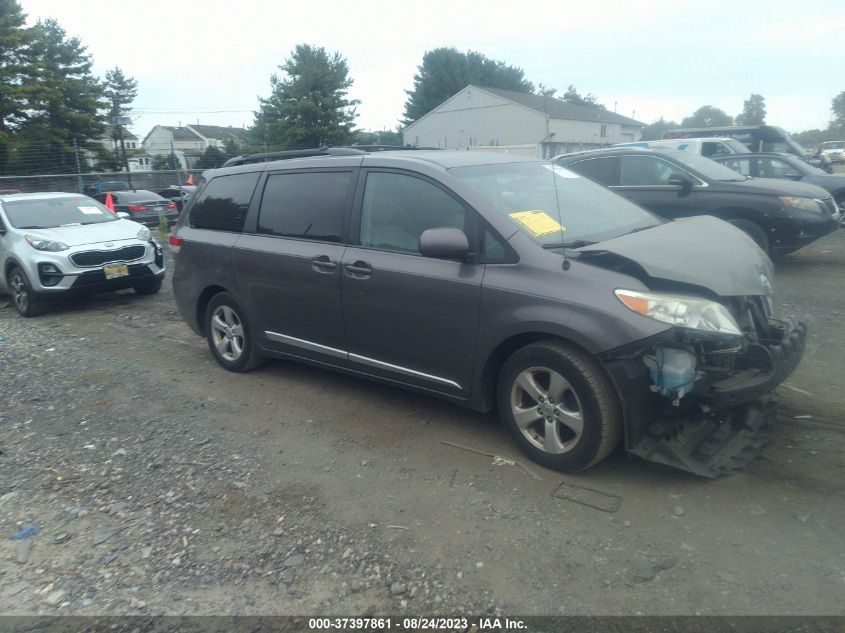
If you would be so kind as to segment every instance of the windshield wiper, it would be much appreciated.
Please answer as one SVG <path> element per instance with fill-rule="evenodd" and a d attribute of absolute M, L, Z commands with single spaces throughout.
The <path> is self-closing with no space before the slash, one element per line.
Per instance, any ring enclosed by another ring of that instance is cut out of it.
<path fill-rule="evenodd" d="M 586 240 L 576 240 L 571 242 L 560 243 L 544 244 L 542 248 L 547 249 L 574 248 L 578 248 L 593 245 L 598 242 Z"/>
<path fill-rule="evenodd" d="M 16 228 L 24 230 L 41 229 L 45 229 L 54 228 L 56 227 L 42 226 L 35 225 L 31 225 L 29 226 L 20 226 L 16 227 Z"/>

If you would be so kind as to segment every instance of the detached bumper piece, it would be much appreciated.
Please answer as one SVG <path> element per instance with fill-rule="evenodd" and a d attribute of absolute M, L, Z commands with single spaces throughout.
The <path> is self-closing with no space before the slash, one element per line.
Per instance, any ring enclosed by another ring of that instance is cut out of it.
<path fill-rule="evenodd" d="M 686 470 L 705 477 L 715 477 L 743 467 L 758 456 L 769 437 L 777 407 L 772 391 L 794 371 L 803 356 L 808 330 L 803 323 L 770 321 L 767 338 L 748 344 L 744 352 L 732 356 L 732 367 L 718 366 L 705 356 L 699 364 L 699 374 L 693 390 L 669 407 L 664 402 L 657 406 L 657 418 L 628 450 L 634 454 L 646 459 Z"/>
<path fill-rule="evenodd" d="M 701 476 L 713 478 L 743 467 L 757 457 L 768 440 L 773 426 L 776 408 L 774 400 L 769 399 L 750 405 L 735 407 L 724 413 L 698 419 L 657 423 L 650 427 L 646 436 L 630 452 L 645 459 L 682 469 Z"/>

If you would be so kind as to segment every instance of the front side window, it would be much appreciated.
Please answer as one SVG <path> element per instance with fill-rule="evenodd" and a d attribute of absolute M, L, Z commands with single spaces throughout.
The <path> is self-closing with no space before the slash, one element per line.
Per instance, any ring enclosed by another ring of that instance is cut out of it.
<path fill-rule="evenodd" d="M 269 175 L 264 189 L 258 221 L 258 233 L 340 243 L 347 196 L 352 178 L 352 172 L 299 172 Z"/>
<path fill-rule="evenodd" d="M 569 166 L 578 173 L 594 181 L 606 186 L 614 186 L 619 184 L 619 157 L 609 157 L 605 158 L 588 159 Z"/>
<path fill-rule="evenodd" d="M 767 178 L 799 178 L 802 176 L 795 167 L 783 160 L 775 158 L 758 158 L 759 176 Z"/>
<path fill-rule="evenodd" d="M 220 176 L 209 181 L 199 196 L 190 213 L 189 225 L 193 228 L 238 232 L 242 231 L 244 223 L 253 193 L 260 174 L 255 172 L 240 174 Z"/>
<path fill-rule="evenodd" d="M 668 186 L 670 177 L 681 171 L 666 161 L 648 156 L 622 156 L 620 167 L 620 186 Z"/>
<path fill-rule="evenodd" d="M 433 228 L 465 228 L 466 212 L 464 206 L 440 188 L 419 178 L 395 173 L 370 172 L 367 177 L 362 204 L 361 217 L 360 242 L 362 246 L 401 252 L 418 254 L 419 238 L 425 230 Z"/>

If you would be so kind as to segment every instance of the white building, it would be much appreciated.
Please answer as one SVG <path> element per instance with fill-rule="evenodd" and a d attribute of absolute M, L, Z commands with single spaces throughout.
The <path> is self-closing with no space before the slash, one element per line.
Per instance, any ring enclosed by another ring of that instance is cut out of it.
<path fill-rule="evenodd" d="M 198 124 L 181 127 L 157 125 L 147 134 L 142 143 L 144 149 L 150 156 L 175 154 L 182 169 L 194 167 L 199 158 L 208 147 L 216 147 L 222 151 L 228 141 L 232 141 L 239 147 L 245 146 L 247 139 L 247 130 L 240 128 L 205 125 Z"/>
<path fill-rule="evenodd" d="M 406 128 L 402 133 L 405 145 L 454 149 L 499 149 L 546 158 L 562 153 L 608 146 L 616 143 L 638 141 L 644 124 L 628 117 L 597 108 L 569 104 L 559 99 L 526 93 L 470 85 Z"/>

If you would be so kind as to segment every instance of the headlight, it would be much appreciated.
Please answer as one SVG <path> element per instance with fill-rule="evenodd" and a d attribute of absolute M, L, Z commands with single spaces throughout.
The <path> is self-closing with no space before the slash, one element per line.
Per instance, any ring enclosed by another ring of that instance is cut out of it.
<path fill-rule="evenodd" d="M 735 320 L 726 308 L 719 303 L 699 298 L 680 295 L 644 292 L 618 289 L 614 293 L 625 306 L 641 315 L 676 326 L 702 331 L 741 336 L 742 334 Z"/>
<path fill-rule="evenodd" d="M 31 246 L 37 250 L 54 252 L 67 250 L 69 246 L 63 243 L 49 240 L 41 239 L 31 235 L 25 235 L 25 239 Z"/>
<path fill-rule="evenodd" d="M 149 241 L 151 234 L 147 227 L 142 227 L 139 231 L 136 238 L 142 241 Z"/>
<path fill-rule="evenodd" d="M 802 197 L 793 197 L 783 196 L 778 199 L 787 207 L 794 207 L 802 210 L 819 213 L 824 213 L 824 209 L 820 203 L 813 199 Z"/>

